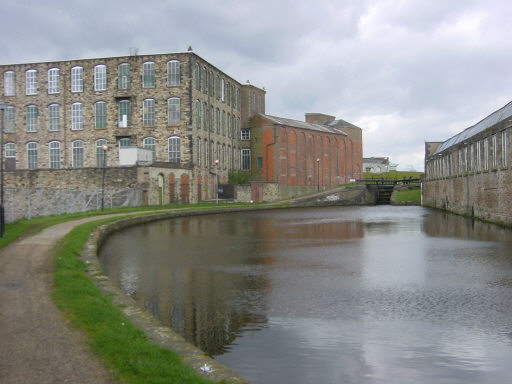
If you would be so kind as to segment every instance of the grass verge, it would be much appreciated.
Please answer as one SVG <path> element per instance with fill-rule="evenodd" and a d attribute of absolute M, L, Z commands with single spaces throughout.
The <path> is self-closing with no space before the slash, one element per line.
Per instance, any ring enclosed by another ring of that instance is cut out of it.
<path fill-rule="evenodd" d="M 188 383 L 192 384 L 212 383 L 197 375 L 191 368 L 182 363 L 180 358 L 176 353 L 153 344 L 144 333 L 131 324 L 127 317 L 113 304 L 111 299 L 105 295 L 91 282 L 86 273 L 86 265 L 78 258 L 91 232 L 99 225 L 117 220 L 119 218 L 110 218 L 83 224 L 77 227 L 59 241 L 54 251 L 57 267 L 54 277 L 55 287 L 53 298 L 58 307 L 73 324 L 87 333 L 92 350 L 104 360 L 122 382 L 129 383 Z"/>
<path fill-rule="evenodd" d="M 396 202 L 402 202 L 415 203 L 420 204 L 421 202 L 421 189 L 419 188 L 415 188 L 417 189 L 405 190 L 397 192 L 394 198 Z"/>

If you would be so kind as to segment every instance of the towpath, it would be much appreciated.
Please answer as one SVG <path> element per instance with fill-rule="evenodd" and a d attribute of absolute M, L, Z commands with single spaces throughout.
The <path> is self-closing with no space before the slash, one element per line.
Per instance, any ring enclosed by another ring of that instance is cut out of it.
<path fill-rule="evenodd" d="M 50 254 L 52 247 L 75 226 L 99 218 L 92 217 L 55 225 L 39 233 L 16 241 L 0 250 L 0 383 L 7 384 L 52 383 L 63 383 L 98 384 L 115 382 L 114 376 L 89 349 L 85 335 L 73 327 L 64 319 L 52 300 L 54 263 Z"/>

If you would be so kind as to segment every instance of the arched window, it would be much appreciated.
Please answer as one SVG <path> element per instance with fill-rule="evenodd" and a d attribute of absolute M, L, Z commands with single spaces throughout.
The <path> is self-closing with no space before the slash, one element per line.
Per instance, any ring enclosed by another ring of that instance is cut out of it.
<path fill-rule="evenodd" d="M 168 85 L 179 85 L 180 83 L 180 62 L 176 60 L 172 60 L 167 63 L 167 69 Z"/>
<path fill-rule="evenodd" d="M 107 106 L 106 102 L 101 101 L 94 103 L 95 124 L 95 128 L 98 129 L 102 129 L 107 128 Z"/>
<path fill-rule="evenodd" d="M 195 85 L 197 90 L 200 90 L 201 88 L 201 72 L 199 63 L 196 63 L 195 66 Z"/>
<path fill-rule="evenodd" d="M 36 95 L 37 93 L 37 70 L 27 70 L 25 74 L 26 74 L 26 95 Z"/>
<path fill-rule="evenodd" d="M 76 168 L 85 166 L 84 165 L 84 142 L 81 140 L 76 140 L 72 142 L 72 167 Z"/>
<path fill-rule="evenodd" d="M 26 128 L 27 132 L 37 132 L 38 128 L 38 109 L 36 105 L 28 105 L 26 108 Z"/>
<path fill-rule="evenodd" d="M 175 136 L 168 138 L 168 144 L 169 162 L 174 163 L 179 163 L 180 161 L 180 138 L 176 136 Z"/>
<path fill-rule="evenodd" d="M 60 168 L 61 164 L 60 157 L 60 142 L 56 141 L 53 141 L 49 143 L 49 168 L 56 169 Z"/>
<path fill-rule="evenodd" d="M 143 125 L 146 126 L 154 126 L 155 124 L 155 100 L 153 99 L 145 99 L 143 102 Z"/>
<path fill-rule="evenodd" d="M 52 68 L 48 70 L 48 94 L 58 94 L 60 91 L 60 70 L 57 68 Z"/>
<path fill-rule="evenodd" d="M 155 87 L 156 82 L 155 71 L 155 63 L 153 62 L 147 62 L 143 63 L 143 86 L 144 88 L 151 87 Z"/>
<path fill-rule="evenodd" d="M 6 143 L 4 147 L 4 156 L 7 158 L 15 158 L 16 156 L 15 143 L 9 142 L 11 143 Z"/>
<path fill-rule="evenodd" d="M 143 148 L 148 149 L 150 149 L 152 152 L 152 156 L 154 162 L 156 159 L 156 149 L 155 138 L 153 137 L 145 137 L 143 141 Z"/>
<path fill-rule="evenodd" d="M 107 79 L 106 66 L 104 65 L 96 65 L 94 68 L 94 90 L 97 91 L 102 91 L 106 90 L 107 86 Z"/>
<path fill-rule="evenodd" d="M 71 68 L 71 92 L 83 92 L 83 67 L 79 66 L 78 66 Z"/>
<path fill-rule="evenodd" d="M 27 167 L 30 169 L 36 169 L 38 166 L 38 146 L 36 142 L 30 142 L 26 144 L 27 158 Z"/>
<path fill-rule="evenodd" d="M 95 141 L 96 151 L 96 161 L 97 167 L 102 167 L 106 166 L 107 152 L 103 147 L 107 147 L 107 140 L 103 139 L 99 139 Z"/>
<path fill-rule="evenodd" d="M 196 128 L 199 129 L 201 128 L 201 102 L 198 100 L 196 100 Z"/>
<path fill-rule="evenodd" d="M 8 71 L 4 72 L 4 96 L 15 96 L 15 75 L 14 71 Z"/>
<path fill-rule="evenodd" d="M 49 131 L 59 131 L 60 129 L 60 105 L 58 104 L 50 104 L 48 107 L 48 125 Z"/>
<path fill-rule="evenodd" d="M 180 99 L 175 97 L 168 99 L 168 124 L 173 124 L 171 125 L 180 124 Z"/>
<path fill-rule="evenodd" d="M 73 103 L 71 107 L 71 119 L 72 117 L 71 125 L 71 129 L 74 130 L 82 130 L 83 128 L 83 104 L 81 103 Z"/>

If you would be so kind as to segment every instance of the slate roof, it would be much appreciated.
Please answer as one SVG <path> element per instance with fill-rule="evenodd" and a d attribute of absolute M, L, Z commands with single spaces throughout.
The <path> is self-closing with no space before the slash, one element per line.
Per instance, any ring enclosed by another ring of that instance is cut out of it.
<path fill-rule="evenodd" d="M 444 142 L 436 151 L 434 154 L 440 153 L 449 148 L 472 137 L 497 124 L 512 117 L 512 101 L 500 109 L 494 112 L 476 124 L 472 126 L 467 128 L 463 131 Z"/>
<path fill-rule="evenodd" d="M 303 129 L 316 131 L 326 133 L 336 134 L 345 136 L 349 136 L 345 132 L 338 128 L 333 126 L 327 125 L 314 124 L 296 120 L 278 117 L 268 115 L 260 114 L 264 118 L 276 124 L 280 125 L 293 127 Z"/>

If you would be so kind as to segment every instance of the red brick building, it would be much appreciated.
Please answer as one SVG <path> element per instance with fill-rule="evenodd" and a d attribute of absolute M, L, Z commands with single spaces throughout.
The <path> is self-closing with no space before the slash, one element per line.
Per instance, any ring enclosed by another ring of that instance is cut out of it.
<path fill-rule="evenodd" d="M 351 179 L 361 178 L 362 166 L 362 130 L 358 127 L 342 120 L 336 120 L 334 116 L 314 113 L 307 113 L 305 122 L 266 115 L 258 113 L 251 118 L 249 132 L 245 132 L 245 139 L 250 141 L 250 168 L 252 172 L 252 181 L 278 182 L 280 187 L 291 187 L 288 194 L 297 195 L 318 189 L 350 182 Z"/>

